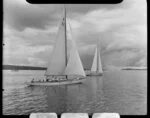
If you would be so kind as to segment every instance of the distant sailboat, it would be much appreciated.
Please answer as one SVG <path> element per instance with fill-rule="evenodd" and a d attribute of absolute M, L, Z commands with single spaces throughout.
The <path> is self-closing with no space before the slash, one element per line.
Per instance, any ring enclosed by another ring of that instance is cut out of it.
<path fill-rule="evenodd" d="M 57 38 L 52 54 L 51 59 L 49 62 L 47 69 L 45 73 L 45 75 L 42 80 L 36 81 L 27 82 L 28 85 L 46 85 L 50 86 L 55 85 L 74 84 L 83 82 L 85 79 L 86 75 L 84 71 L 82 63 L 80 59 L 79 54 L 77 50 L 76 45 L 73 39 L 72 41 L 71 39 L 72 43 L 72 48 L 69 54 L 67 44 L 67 36 L 66 29 L 67 31 L 66 22 L 66 8 L 64 11 L 64 16 L 59 28 L 59 32 L 58 33 Z"/>
<path fill-rule="evenodd" d="M 98 76 L 103 75 L 103 72 L 102 67 L 100 54 L 99 43 L 96 45 L 95 51 L 95 55 L 93 59 L 93 63 L 92 65 L 91 72 L 87 75 L 93 75 Z"/>

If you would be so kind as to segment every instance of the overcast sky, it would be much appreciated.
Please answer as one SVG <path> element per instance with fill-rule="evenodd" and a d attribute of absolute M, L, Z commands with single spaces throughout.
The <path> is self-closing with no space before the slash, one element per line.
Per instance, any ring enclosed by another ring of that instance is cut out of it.
<path fill-rule="evenodd" d="M 74 5 L 68 4 L 66 5 L 67 11 L 67 20 L 70 24 L 72 28 L 72 35 L 77 45 L 82 62 L 84 66 L 90 68 L 92 63 L 95 46 L 97 39 L 100 43 L 100 48 L 102 64 L 104 66 L 110 65 L 117 66 L 147 66 L 147 9 L 146 0 L 124 0 L 122 3 L 114 5 L 98 4 L 78 4 Z M 4 48 L 4 54 L 3 58 L 4 64 L 26 65 L 37 66 L 46 66 L 50 57 L 52 52 L 55 39 L 58 30 L 58 26 L 61 21 L 62 13 L 64 4 L 46 4 L 40 5 L 30 4 L 23 0 L 4 0 L 4 36 L 3 41 L 5 45 Z"/>

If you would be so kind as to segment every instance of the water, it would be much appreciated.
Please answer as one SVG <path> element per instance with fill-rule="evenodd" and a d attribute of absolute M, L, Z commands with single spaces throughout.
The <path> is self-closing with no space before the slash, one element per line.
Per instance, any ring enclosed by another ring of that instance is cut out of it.
<path fill-rule="evenodd" d="M 44 86 L 39 86 L 29 87 L 24 84 L 24 82 L 31 80 L 34 75 L 38 76 L 42 76 L 45 71 L 33 71 L 29 70 L 17 71 L 16 72 L 5 70 L 3 73 L 3 89 L 4 87 L 3 96 L 3 115 L 28 115 L 32 112 L 55 112 L 59 114 L 66 112 L 85 112 L 89 113 L 102 112 L 116 112 L 122 115 L 143 115 L 147 114 L 147 71 L 143 70 L 129 70 L 105 71 L 103 76 L 95 77 L 97 76 L 87 77 L 86 81 L 82 84 L 68 85 L 48 87 Z"/>

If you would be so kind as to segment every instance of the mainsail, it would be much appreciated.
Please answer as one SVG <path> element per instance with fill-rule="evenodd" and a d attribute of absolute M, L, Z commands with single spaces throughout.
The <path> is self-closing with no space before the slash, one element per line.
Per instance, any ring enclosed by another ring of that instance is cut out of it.
<path fill-rule="evenodd" d="M 97 45 L 95 51 L 95 53 L 92 66 L 91 70 L 92 72 L 103 73 L 102 68 L 101 60 L 100 55 L 100 50 L 99 52 L 100 48 L 99 50 L 99 45 Z"/>
<path fill-rule="evenodd" d="M 51 59 L 48 65 L 47 70 L 45 74 L 46 75 L 61 75 L 63 74 L 66 67 L 66 54 L 65 56 L 66 51 L 66 47 L 65 42 L 66 44 L 65 39 L 66 41 L 65 36 L 65 20 L 63 17 L 63 20 L 59 28 L 59 31 L 56 38 L 56 42 L 51 56 Z"/>

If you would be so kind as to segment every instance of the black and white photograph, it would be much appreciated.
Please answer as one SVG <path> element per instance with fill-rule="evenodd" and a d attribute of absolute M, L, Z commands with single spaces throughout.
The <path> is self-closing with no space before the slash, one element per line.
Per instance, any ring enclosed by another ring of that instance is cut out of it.
<path fill-rule="evenodd" d="M 3 67 L 2 71 L 3 75 L 2 82 L 2 115 L 29 115 L 32 113 L 54 113 L 58 114 L 67 113 L 86 113 L 90 114 L 97 113 L 117 113 L 120 115 L 147 115 L 147 4 L 146 0 L 124 0 L 120 3 L 116 4 L 33 4 L 29 3 L 25 0 L 3 0 Z"/>

